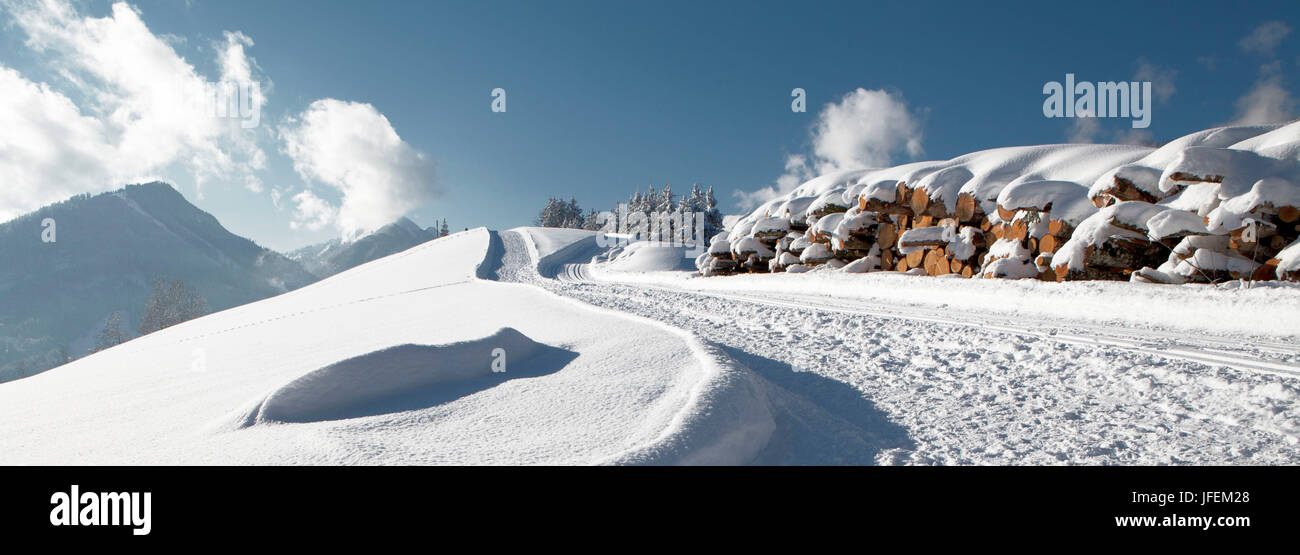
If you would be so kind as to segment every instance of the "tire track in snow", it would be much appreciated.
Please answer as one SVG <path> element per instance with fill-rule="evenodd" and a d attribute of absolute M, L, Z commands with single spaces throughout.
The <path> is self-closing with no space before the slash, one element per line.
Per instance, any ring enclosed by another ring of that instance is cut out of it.
<path fill-rule="evenodd" d="M 909 451 L 915 447 L 905 428 L 892 421 L 870 401 L 846 384 L 810 373 L 803 376 L 801 388 L 789 388 L 782 379 L 772 380 L 772 367 L 780 374 L 788 374 L 790 367 L 752 352 L 722 343 L 706 341 L 698 331 L 663 319 L 590 301 L 555 286 L 564 283 L 554 278 L 566 270 L 565 259 L 589 259 L 595 249 L 595 244 L 575 243 L 539 260 L 537 249 L 531 238 L 518 230 L 499 233 L 504 249 L 496 269 L 496 279 L 534 286 L 584 304 L 652 320 L 678 331 L 748 369 L 723 377 L 728 380 L 752 384 L 754 394 L 713 399 L 701 405 L 689 407 L 694 413 L 692 420 L 727 421 L 726 416 L 757 402 L 763 405 L 777 428 L 750 462 L 757 464 L 874 464 L 896 452 Z M 754 423 L 734 419 L 725 425 L 731 435 L 743 435 Z M 816 395 L 807 395 L 809 389 L 816 389 Z M 751 406 L 747 412 L 757 412 Z"/>
<path fill-rule="evenodd" d="M 1252 353 L 1233 350 L 1229 341 L 1198 336 L 1140 332 L 1151 340 L 1136 341 L 1118 331 L 1089 335 L 1102 329 L 1055 322 L 1023 323 L 1006 319 L 990 330 L 988 320 L 946 318 L 919 308 L 841 302 L 832 298 L 702 291 L 601 279 L 589 274 L 587 264 L 569 264 L 537 285 L 602 306 L 628 311 L 688 329 L 716 343 L 787 363 L 785 374 L 816 373 L 847 383 L 885 409 L 890 419 L 905 426 L 918 446 L 882 453 L 876 462 L 894 464 L 1291 464 L 1300 459 L 1299 383 L 1295 379 L 1291 345 L 1271 344 Z M 1272 360 L 1259 353 L 1282 356 Z"/>
<path fill-rule="evenodd" d="M 1160 337 L 1160 342 L 1137 340 L 1094 326 L 1072 323 L 1073 330 L 1040 322 L 1030 325 L 1016 325 L 1006 320 L 963 318 L 942 315 L 938 310 L 899 306 L 884 308 L 879 305 L 868 308 L 866 302 L 855 299 L 830 299 L 826 297 L 768 293 L 754 294 L 688 290 L 657 285 L 612 281 L 623 285 L 688 295 L 698 295 L 768 306 L 790 308 L 814 308 L 822 311 L 958 325 L 1030 336 L 1071 344 L 1118 348 L 1170 358 L 1176 358 L 1211 365 L 1224 365 L 1236 368 L 1290 377 L 1300 377 L 1300 365 L 1287 361 L 1268 360 L 1239 350 L 1229 350 L 1227 341 L 1186 333 L 1180 336 L 1142 329 L 1140 333 Z M 566 264 L 557 277 L 561 281 L 572 283 L 597 283 L 603 281 L 592 277 L 585 264 Z M 1295 359 L 1300 357 L 1300 346 L 1263 342 L 1255 349 Z"/>

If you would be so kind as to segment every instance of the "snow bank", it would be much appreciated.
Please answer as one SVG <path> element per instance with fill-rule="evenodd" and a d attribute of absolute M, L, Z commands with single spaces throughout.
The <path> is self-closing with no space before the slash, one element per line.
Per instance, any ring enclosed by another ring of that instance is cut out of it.
<path fill-rule="evenodd" d="M 693 268 L 691 255 L 699 250 L 698 249 L 647 242 L 636 242 L 622 248 L 617 256 L 601 264 L 610 271 L 633 272 L 689 270 Z M 728 246 L 724 239 L 721 246 Z"/>
<path fill-rule="evenodd" d="M 739 275 L 696 280 L 684 273 L 600 275 L 601 279 L 619 282 L 660 285 L 685 290 L 785 294 L 861 300 L 871 302 L 938 309 L 959 314 L 1000 314 L 1105 324 L 1120 322 L 1162 329 L 1190 329 L 1222 333 L 1239 333 L 1257 337 L 1265 334 L 1300 341 L 1300 286 L 1283 283 L 1258 283 L 1248 289 L 1236 284 L 1217 286 L 1136 286 L 1126 282 L 1096 281 L 1049 283 L 1029 279 L 1020 281 L 940 279 L 889 272 L 846 274 L 839 272 L 815 272 L 796 275 L 788 272 L 774 275 Z"/>
<path fill-rule="evenodd" d="M 407 344 L 392 347 L 340 361 L 308 373 L 275 390 L 245 420 L 245 425 L 273 422 L 305 422 L 346 418 L 360 415 L 390 412 L 413 394 L 428 393 L 429 388 L 447 383 L 462 382 L 493 375 L 493 361 L 500 361 L 502 371 L 511 367 L 517 372 L 537 374 L 544 369 L 537 366 L 536 355 L 547 350 L 547 346 L 534 342 L 513 328 L 504 328 L 489 336 L 446 345 L 430 346 Z"/>

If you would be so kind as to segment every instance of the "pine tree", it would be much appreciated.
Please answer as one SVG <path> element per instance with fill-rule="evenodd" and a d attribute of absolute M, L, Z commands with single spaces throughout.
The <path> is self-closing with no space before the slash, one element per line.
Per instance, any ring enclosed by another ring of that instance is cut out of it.
<path fill-rule="evenodd" d="M 563 227 L 580 229 L 584 227 L 583 223 L 584 219 L 582 210 L 575 199 L 571 197 L 570 201 L 566 206 Z"/>
<path fill-rule="evenodd" d="M 446 219 L 444 218 L 442 221 L 441 226 L 439 230 L 439 237 L 445 237 L 450 234 L 449 227 Z"/>
<path fill-rule="evenodd" d="M 722 216 L 717 208 L 717 203 L 713 192 L 713 188 L 709 187 L 704 198 L 703 212 L 705 212 L 705 241 L 712 240 L 712 237 L 723 230 L 723 220 Z"/>
<path fill-rule="evenodd" d="M 594 231 L 602 231 L 605 223 L 603 222 L 598 211 L 593 208 L 588 213 L 583 219 L 582 229 Z"/>
<path fill-rule="evenodd" d="M 672 213 L 676 208 L 676 200 L 675 196 L 671 191 L 671 185 L 667 183 L 661 193 L 655 210 L 664 213 Z"/>
<path fill-rule="evenodd" d="M 648 213 L 652 212 L 656 209 L 658 196 L 653 185 L 651 185 L 647 193 L 642 197 L 640 205 L 637 210 Z"/>
<path fill-rule="evenodd" d="M 561 202 L 552 197 L 548 199 L 546 204 L 535 221 L 535 225 L 542 227 L 560 227 L 562 221 Z"/>
<path fill-rule="evenodd" d="M 704 212 L 706 203 L 703 192 L 699 187 L 698 183 L 692 185 L 691 194 L 682 200 L 681 207 L 682 211 L 689 213 Z"/>

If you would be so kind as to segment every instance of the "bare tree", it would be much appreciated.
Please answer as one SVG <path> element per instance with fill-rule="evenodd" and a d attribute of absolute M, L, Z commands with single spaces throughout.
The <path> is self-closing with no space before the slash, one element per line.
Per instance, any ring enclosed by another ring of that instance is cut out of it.
<path fill-rule="evenodd" d="M 95 352 L 104 350 L 125 342 L 131 338 L 122 327 L 122 318 L 120 312 L 115 311 L 109 317 L 104 327 L 100 332 L 95 346 L 93 350 Z"/>
<path fill-rule="evenodd" d="M 195 290 L 186 285 L 182 280 L 178 279 L 169 282 L 164 278 L 158 278 L 154 280 L 152 293 L 144 308 L 139 329 L 140 334 L 144 335 L 205 315 L 208 311 L 207 301 Z"/>

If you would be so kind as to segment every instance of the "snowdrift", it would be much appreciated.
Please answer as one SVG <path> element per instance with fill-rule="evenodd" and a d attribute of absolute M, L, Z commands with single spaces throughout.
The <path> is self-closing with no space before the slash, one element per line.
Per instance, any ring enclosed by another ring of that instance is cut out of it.
<path fill-rule="evenodd" d="M 675 246 L 645 242 L 637 242 L 616 249 L 608 254 L 608 262 L 602 266 L 603 269 L 620 272 L 641 272 L 689 270 L 694 269 L 692 250 L 681 246 Z"/>
<path fill-rule="evenodd" d="M 535 376 L 557 371 L 577 354 L 537 343 L 512 328 L 503 328 L 490 336 L 446 345 L 432 346 L 408 344 L 391 347 L 331 364 L 302 376 L 271 393 L 245 420 L 245 425 L 270 422 L 307 422 L 400 411 L 419 401 L 439 398 L 437 386 L 466 382 L 493 376 L 493 362 L 499 361 L 502 377 L 508 367 L 515 369 L 509 376 Z"/>
<path fill-rule="evenodd" d="M 978 152 L 945 161 L 915 163 L 889 168 L 840 172 L 814 178 L 784 196 L 768 201 L 715 238 L 709 254 L 696 262 L 701 276 L 741 273 L 804 272 L 821 266 L 856 273 L 884 270 L 932 275 L 1047 280 L 1124 280 L 1154 283 L 1214 283 L 1235 279 L 1300 281 L 1300 121 L 1283 125 L 1224 127 L 1197 132 L 1157 148 L 1115 145 L 1053 145 L 1003 148 Z"/>

